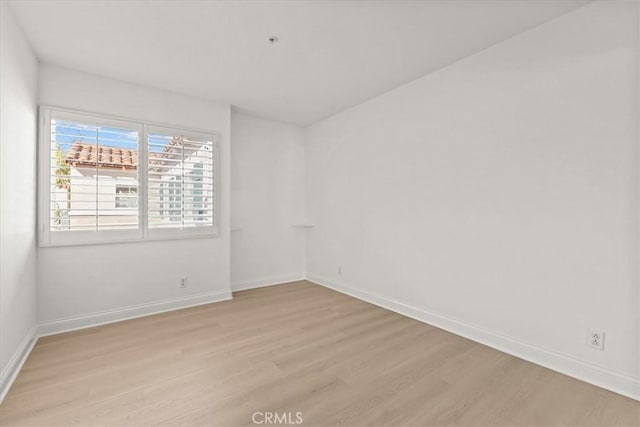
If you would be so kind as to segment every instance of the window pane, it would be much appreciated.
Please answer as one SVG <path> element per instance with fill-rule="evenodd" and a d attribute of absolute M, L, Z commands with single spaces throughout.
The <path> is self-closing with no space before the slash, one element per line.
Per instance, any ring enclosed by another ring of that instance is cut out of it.
<path fill-rule="evenodd" d="M 149 186 L 148 211 L 150 228 L 181 228 L 214 225 L 214 201 L 213 140 L 199 139 L 184 135 L 177 130 L 173 132 L 149 132 L 148 136 L 149 154 Z"/>
<path fill-rule="evenodd" d="M 138 225 L 138 130 L 123 127 L 99 124 L 95 119 L 88 118 L 75 120 L 55 118 L 51 120 L 51 136 L 50 225 L 52 231 L 100 230 L 119 229 L 136 229 Z"/>
<path fill-rule="evenodd" d="M 119 209 L 133 208 L 137 209 L 138 205 L 138 189 L 136 185 L 116 184 L 116 190 L 115 207 Z"/>

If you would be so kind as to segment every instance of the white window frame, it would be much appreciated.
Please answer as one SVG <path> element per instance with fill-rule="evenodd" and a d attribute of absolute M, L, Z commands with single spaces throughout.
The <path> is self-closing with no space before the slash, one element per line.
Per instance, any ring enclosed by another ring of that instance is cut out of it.
<path fill-rule="evenodd" d="M 52 106 L 43 105 L 39 106 L 38 170 L 38 242 L 40 247 L 87 245 L 122 243 L 197 238 L 210 238 L 219 236 L 220 188 L 219 134 L 211 131 L 197 130 L 169 124 L 160 124 L 147 121 L 117 117 L 105 114 L 70 109 Z M 81 122 L 88 117 L 100 125 L 107 124 L 118 125 L 127 124 L 138 131 L 138 229 L 51 231 L 50 208 L 51 196 L 50 192 L 51 156 L 51 113 Z M 149 229 L 147 221 L 148 191 L 148 133 L 151 131 L 177 132 L 191 138 L 204 138 L 212 141 L 213 159 L 213 225 L 203 226 L 183 228 Z"/>

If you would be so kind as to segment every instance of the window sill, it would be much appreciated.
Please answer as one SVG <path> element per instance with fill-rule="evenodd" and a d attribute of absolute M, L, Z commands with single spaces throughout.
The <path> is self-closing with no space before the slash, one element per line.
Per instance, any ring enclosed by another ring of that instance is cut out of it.
<path fill-rule="evenodd" d="M 181 234 L 148 237 L 143 239 L 139 238 L 125 238 L 109 240 L 99 239 L 100 240 L 85 239 L 71 240 L 64 242 L 57 242 L 51 243 L 39 242 L 38 246 L 41 248 L 52 248 L 78 246 L 96 246 L 111 245 L 145 243 L 182 240 L 203 239 L 211 239 L 220 237 L 219 232 L 209 232 L 205 233 Z"/>

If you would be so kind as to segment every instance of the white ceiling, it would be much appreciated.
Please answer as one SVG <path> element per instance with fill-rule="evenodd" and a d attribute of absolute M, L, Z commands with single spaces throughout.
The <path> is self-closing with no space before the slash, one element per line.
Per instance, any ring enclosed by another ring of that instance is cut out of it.
<path fill-rule="evenodd" d="M 186 94 L 230 103 L 241 110 L 265 117 L 307 125 L 414 79 L 582 5 L 583 1 L 530 0 L 460 1 L 278 1 L 47 1 L 12 1 L 11 7 L 41 61 L 131 82 L 167 89 Z M 272 34 L 281 40 L 273 47 L 266 40 Z"/>

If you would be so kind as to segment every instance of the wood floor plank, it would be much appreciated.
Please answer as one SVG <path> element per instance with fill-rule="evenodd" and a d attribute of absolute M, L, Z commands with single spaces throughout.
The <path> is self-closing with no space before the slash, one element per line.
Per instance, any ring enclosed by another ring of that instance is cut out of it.
<path fill-rule="evenodd" d="M 232 300 L 41 338 L 0 408 L 1 426 L 138 425 L 250 426 L 254 412 L 286 413 L 293 421 L 299 411 L 304 425 L 394 426 L 640 426 L 640 403 L 516 358 L 433 327 L 305 281 L 235 293 Z"/>

